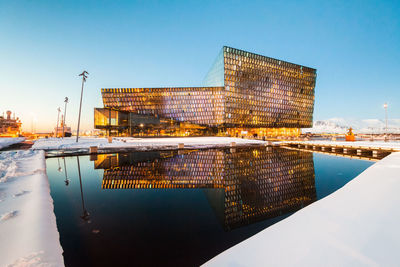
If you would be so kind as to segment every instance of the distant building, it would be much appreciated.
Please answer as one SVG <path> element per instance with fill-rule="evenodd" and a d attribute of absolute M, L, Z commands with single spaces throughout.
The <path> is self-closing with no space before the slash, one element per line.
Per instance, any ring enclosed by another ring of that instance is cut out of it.
<path fill-rule="evenodd" d="M 94 125 L 96 129 L 108 130 L 111 134 L 134 135 L 176 136 L 199 135 L 259 136 L 295 136 L 300 134 L 300 128 L 307 128 L 312 127 L 316 73 L 315 69 L 275 59 L 224 46 L 206 77 L 203 87 L 121 88 L 101 89 L 104 108 L 96 108 L 94 112 Z"/>
<path fill-rule="evenodd" d="M 12 115 L 11 117 L 12 113 L 11 111 L 7 111 L 5 116 L 0 116 L 0 136 L 9 136 L 13 137 L 18 136 L 21 134 L 21 126 L 22 124 L 19 118 L 15 116 L 15 112 L 13 118 Z"/>

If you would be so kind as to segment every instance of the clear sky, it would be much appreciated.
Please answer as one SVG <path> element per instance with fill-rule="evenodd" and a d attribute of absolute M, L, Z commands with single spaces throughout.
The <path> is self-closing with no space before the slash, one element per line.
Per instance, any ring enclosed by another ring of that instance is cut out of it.
<path fill-rule="evenodd" d="M 57 107 L 63 107 L 64 96 L 71 98 L 67 110 L 67 123 L 75 130 L 77 123 L 81 81 L 77 75 L 85 69 L 90 73 L 84 90 L 82 129 L 93 129 L 93 108 L 102 106 L 100 88 L 120 87 L 199 86 L 222 46 L 229 46 L 315 68 L 317 72 L 316 96 L 314 116 L 315 120 L 337 117 L 357 119 L 384 118 L 383 102 L 389 102 L 389 118 L 400 118 L 400 1 L 244 1 L 52 1 L 18 1 L 0 0 L 0 112 L 10 109 L 22 118 L 24 129 L 29 130 L 35 117 L 37 131 L 51 131 L 57 120 Z"/>

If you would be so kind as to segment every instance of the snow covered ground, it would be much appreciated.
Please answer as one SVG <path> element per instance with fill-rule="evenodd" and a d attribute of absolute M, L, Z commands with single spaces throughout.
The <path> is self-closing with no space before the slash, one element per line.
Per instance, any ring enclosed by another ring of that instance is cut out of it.
<path fill-rule="evenodd" d="M 399 192 L 400 184 L 400 153 L 392 153 L 391 155 L 374 164 L 342 188 L 327 197 L 312 204 L 250 238 L 229 249 L 207 262 L 204 266 L 399 266 L 400 238 L 400 196 Z"/>
<path fill-rule="evenodd" d="M 53 210 L 53 201 L 50 195 L 49 183 L 46 171 L 44 151 L 22 150 L 24 151 L 6 151 L 0 153 L 0 266 L 63 266 L 62 248 L 59 242 L 59 235 L 56 224 L 56 220 Z"/>
<path fill-rule="evenodd" d="M 315 140 L 311 141 L 285 141 L 282 143 L 299 143 L 311 145 L 317 145 L 342 146 L 358 148 L 362 148 L 391 149 L 396 151 L 400 151 L 400 142 L 392 141 L 388 142 L 376 141 L 356 141 L 354 142 L 338 141 L 318 140 Z"/>
<path fill-rule="evenodd" d="M 400 199 L 398 192 L 400 181 L 397 174 L 400 170 L 400 153 L 393 153 L 369 168 L 342 188 L 329 196 L 310 205 L 284 220 L 270 227 L 215 257 L 205 264 L 209 266 L 259 266 L 272 265 L 287 266 L 291 265 L 310 266 L 333 265 L 337 266 L 370 265 L 396 265 L 398 261 L 397 251 L 400 251 L 400 231 L 398 227 Z M 102 148 L 121 148 L 158 149 L 168 147 L 175 147 L 180 143 L 184 143 L 186 147 L 204 147 L 229 146 L 232 141 L 239 145 L 254 144 L 266 144 L 262 141 L 224 137 L 191 137 L 187 138 L 115 138 L 111 144 L 104 138 L 81 138 L 77 145 L 75 138 L 53 139 L 41 139 L 36 142 L 32 150 L 0 152 L 0 266 L 63 266 L 62 249 L 60 243 L 45 167 L 44 149 L 86 149 L 93 145 Z M 305 143 L 316 143 L 391 148 L 400 149 L 400 142 L 367 142 L 305 141 Z"/>
<path fill-rule="evenodd" d="M 12 145 L 15 144 L 25 141 L 25 138 L 21 137 L 16 137 L 18 138 L 0 138 L 0 149 L 2 149 Z"/>
<path fill-rule="evenodd" d="M 202 148 L 222 146 L 229 146 L 231 142 L 236 142 L 237 145 L 256 144 L 265 144 L 265 141 L 226 137 L 191 137 L 169 138 L 123 138 L 117 137 L 113 139 L 112 143 L 108 143 L 107 138 L 86 138 L 84 137 L 80 138 L 78 144 L 75 137 L 70 138 L 58 139 L 54 138 L 44 139 L 40 139 L 35 142 L 32 149 L 55 150 L 87 149 L 91 146 L 96 146 L 100 148 L 135 148 L 139 150 L 162 149 L 171 147 L 176 148 L 179 143 L 184 143 L 185 147 L 190 148 Z"/>
<path fill-rule="evenodd" d="M 304 133 L 310 132 L 315 134 L 322 133 L 328 133 L 345 134 L 351 126 L 353 128 L 355 133 L 372 134 L 384 134 L 385 132 L 392 133 L 400 134 L 400 119 L 388 119 L 388 127 L 386 131 L 386 124 L 385 120 L 375 119 L 365 119 L 359 120 L 339 118 L 330 118 L 332 119 L 314 121 L 312 128 L 303 128 L 302 131 Z"/>

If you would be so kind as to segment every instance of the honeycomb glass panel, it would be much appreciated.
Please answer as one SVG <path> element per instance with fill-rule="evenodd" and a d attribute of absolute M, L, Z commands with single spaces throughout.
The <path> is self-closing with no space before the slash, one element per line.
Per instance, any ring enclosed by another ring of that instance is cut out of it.
<path fill-rule="evenodd" d="M 204 80 L 205 87 L 174 87 L 152 88 L 113 88 L 101 90 L 104 108 L 129 113 L 128 117 L 122 113 L 124 119 L 113 119 L 107 124 L 117 127 L 119 132 L 127 131 L 131 134 L 138 133 L 145 135 L 218 135 L 241 136 L 251 135 L 255 137 L 266 136 L 278 136 L 299 135 L 299 128 L 305 128 L 312 127 L 314 103 L 314 93 L 316 78 L 316 70 L 311 68 L 225 46 L 221 51 Z M 95 111 L 95 126 L 104 127 L 106 123 L 99 111 Z"/>

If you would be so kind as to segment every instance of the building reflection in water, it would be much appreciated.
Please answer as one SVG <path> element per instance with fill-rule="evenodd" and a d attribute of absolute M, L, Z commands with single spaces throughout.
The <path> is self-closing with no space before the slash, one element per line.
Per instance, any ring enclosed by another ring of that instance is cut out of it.
<path fill-rule="evenodd" d="M 204 189 L 205 194 L 217 216 L 226 230 L 231 229 L 298 210 L 316 200 L 315 176 L 314 171 L 313 154 L 309 152 L 290 150 L 275 148 L 258 147 L 254 148 L 216 149 L 206 150 L 151 152 L 99 155 L 95 161 L 95 169 L 105 169 L 101 189 L 159 189 L 192 188 Z"/>

